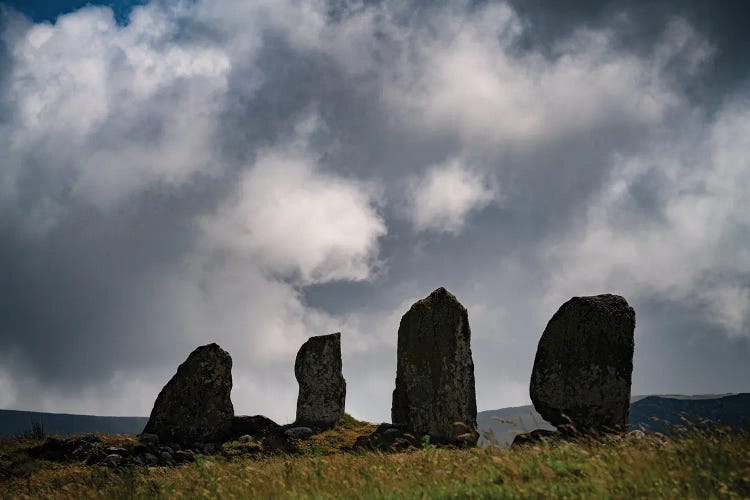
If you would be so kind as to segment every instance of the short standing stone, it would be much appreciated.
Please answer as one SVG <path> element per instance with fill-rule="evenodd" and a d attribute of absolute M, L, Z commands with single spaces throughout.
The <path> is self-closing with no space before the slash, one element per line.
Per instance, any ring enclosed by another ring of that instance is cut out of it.
<path fill-rule="evenodd" d="M 296 424 L 317 427 L 330 427 L 343 416 L 345 408 L 346 382 L 342 374 L 341 348 L 340 333 L 312 337 L 303 344 L 298 353 L 295 362 L 295 375 L 299 385 L 299 391 L 296 414 Z"/>
<path fill-rule="evenodd" d="M 426 298 L 416 302 L 402 318 L 398 332 L 397 366 L 396 387 L 393 393 L 392 416 L 393 423 L 402 425 L 416 435 L 429 435 L 433 442 L 456 443 L 475 445 L 477 441 L 476 409 L 474 369 L 470 344 L 471 333 L 466 308 L 450 293 L 442 287 L 433 292 Z"/>
<path fill-rule="evenodd" d="M 623 297 L 608 294 L 588 297 L 575 297 L 562 305 L 549 322 L 539 342 L 531 378 L 530 395 L 535 408 L 543 417 L 563 432 L 574 431 L 579 432 L 624 430 L 628 422 L 631 381 L 633 367 L 635 312 Z"/>
<path fill-rule="evenodd" d="M 161 442 L 173 441 L 185 445 L 196 441 L 207 442 L 218 442 L 226 438 L 230 432 L 234 411 L 230 396 L 232 385 L 231 373 L 232 363 L 231 356 L 215 343 L 199 347 L 190 354 L 186 361 L 179 366 L 177 372 L 161 391 L 156 400 L 149 420 L 143 432 L 157 435 Z"/>

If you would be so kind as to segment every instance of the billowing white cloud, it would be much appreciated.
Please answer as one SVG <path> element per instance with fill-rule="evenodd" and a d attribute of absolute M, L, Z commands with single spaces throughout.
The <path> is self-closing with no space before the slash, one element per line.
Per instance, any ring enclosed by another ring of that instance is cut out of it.
<path fill-rule="evenodd" d="M 750 188 L 750 109 L 746 104 L 732 102 L 718 113 L 714 123 L 703 129 L 699 122 L 695 131 L 655 144 L 649 153 L 630 157 L 614 156 L 616 166 L 598 197 L 590 204 L 580 230 L 574 231 L 566 238 L 550 246 L 547 257 L 559 269 L 551 278 L 548 300 L 553 303 L 571 295 L 611 291 L 631 295 L 655 293 L 672 300 L 707 304 L 715 322 L 724 326 L 730 335 L 749 335 L 748 320 L 750 316 L 750 290 L 740 277 L 750 269 L 750 252 L 747 247 L 750 224 L 750 213 L 744 209 Z M 651 183 L 658 183 L 659 189 L 656 210 L 651 210 L 634 222 L 622 221 L 639 190 Z"/>
<path fill-rule="evenodd" d="M 436 166 L 427 171 L 422 179 L 412 181 L 408 195 L 409 215 L 416 229 L 450 233 L 459 233 L 471 212 L 482 209 L 496 198 L 496 192 L 486 177 L 479 172 L 470 169 L 457 160 L 452 160 L 443 165 Z"/>
<path fill-rule="evenodd" d="M 385 223 L 374 205 L 375 190 L 362 183 L 324 172 L 318 167 L 317 159 L 304 143 L 305 137 L 299 137 L 294 140 L 260 152 L 253 168 L 247 170 L 238 183 L 238 192 L 232 197 L 214 214 L 204 219 L 203 226 L 208 238 L 208 244 L 229 249 L 236 255 L 252 259 L 264 270 L 287 277 L 293 277 L 296 282 L 303 284 L 320 283 L 335 280 L 366 280 L 371 276 L 376 260 L 379 238 L 386 233 Z"/>
<path fill-rule="evenodd" d="M 641 57 L 613 48 L 613 33 L 605 30 L 579 30 L 553 47 L 551 57 L 535 51 L 521 52 L 515 46 L 524 30 L 515 13 L 506 4 L 488 4 L 483 7 L 439 10 L 426 29 L 413 29 L 408 36 L 409 49 L 392 67 L 390 85 L 384 89 L 384 97 L 403 118 L 425 133 L 447 133 L 457 135 L 470 148 L 512 148 L 529 149 L 562 136 L 573 136 L 603 126 L 630 125 L 643 126 L 660 122 L 668 110 L 680 101 L 680 97 L 662 76 L 664 69 L 676 58 L 689 53 L 691 66 L 685 72 L 693 71 L 709 55 L 710 49 L 684 22 L 676 21 L 649 57 Z"/>
<path fill-rule="evenodd" d="M 223 98 L 231 65 L 230 56 L 223 47 L 210 44 L 181 43 L 174 39 L 179 20 L 178 16 L 154 3 L 135 9 L 130 24 L 124 27 L 116 24 L 110 8 L 90 7 L 60 17 L 54 25 L 43 23 L 30 26 L 9 42 L 13 61 L 7 98 L 16 106 L 13 122 L 5 127 L 0 135 L 4 156 L 3 192 L 13 194 L 15 183 L 23 182 L 27 164 L 41 164 L 51 175 L 58 177 L 58 188 L 39 201 L 50 206 L 45 212 L 54 224 L 55 210 L 75 198 L 105 209 L 112 208 L 133 193 L 145 190 L 156 184 L 179 186 L 196 173 L 213 174 L 220 168 L 213 148 L 218 114 L 224 105 Z"/>

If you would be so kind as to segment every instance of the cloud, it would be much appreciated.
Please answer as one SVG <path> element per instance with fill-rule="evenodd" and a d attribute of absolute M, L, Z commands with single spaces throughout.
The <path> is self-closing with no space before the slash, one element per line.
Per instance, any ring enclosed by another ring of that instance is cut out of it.
<path fill-rule="evenodd" d="M 386 87 L 385 97 L 402 116 L 420 130 L 456 134 L 471 148 L 521 147 L 532 148 L 541 142 L 584 133 L 598 127 L 625 125 L 643 126 L 659 123 L 668 110 L 679 103 L 680 95 L 662 76 L 667 66 L 687 54 L 691 55 L 682 68 L 687 77 L 710 55 L 710 49 L 685 22 L 675 20 L 646 59 L 615 48 L 613 31 L 581 29 L 554 44 L 550 57 L 535 51 L 521 52 L 515 47 L 523 32 L 523 26 L 513 10 L 504 4 L 488 4 L 482 7 L 439 10 L 428 26 L 433 29 L 415 29 L 408 34 L 410 51 L 394 65 L 392 85 Z"/>
<path fill-rule="evenodd" d="M 136 8 L 127 27 L 117 25 L 109 8 L 89 7 L 59 18 L 54 25 L 43 23 L 31 25 L 9 41 L 13 59 L 6 98 L 15 105 L 13 122 L 5 126 L 1 135 L 6 164 L 2 187 L 4 192 L 24 196 L 19 190 L 33 172 L 27 165 L 40 165 L 54 181 L 54 188 L 37 198 L 51 224 L 73 200 L 86 202 L 102 209 L 112 209 L 132 195 L 158 184 L 179 187 L 197 173 L 214 175 L 221 167 L 212 149 L 218 114 L 224 105 L 223 98 L 231 65 L 230 56 L 223 48 L 213 44 L 180 43 L 175 37 L 180 16 L 156 3 Z M 30 223 L 39 225 L 39 218 L 31 214 Z"/>
<path fill-rule="evenodd" d="M 429 170 L 423 179 L 413 181 L 408 195 L 410 202 L 410 213 L 413 224 L 417 230 L 431 230 L 450 233 L 458 233 L 471 212 L 481 209 L 495 199 L 495 191 L 481 174 L 467 169 L 456 159 L 444 165 L 436 166 Z"/>
<path fill-rule="evenodd" d="M 712 319 L 724 326 L 729 335 L 748 335 L 747 321 L 750 310 L 750 298 L 746 272 L 750 263 L 750 254 L 746 249 L 750 219 L 741 208 L 750 190 L 750 140 L 750 107 L 744 102 L 731 101 L 716 116 L 711 124 L 692 123 L 694 130 L 657 143 L 645 154 L 626 157 L 616 156 L 612 159 L 616 166 L 600 194 L 589 204 L 582 227 L 550 246 L 547 256 L 561 271 L 552 278 L 549 293 L 556 300 L 576 290 L 595 292 L 613 290 L 634 295 L 657 293 L 671 299 L 705 304 Z M 644 186 L 658 186 L 653 209 L 625 218 L 641 201 Z"/>
<path fill-rule="evenodd" d="M 385 223 L 374 206 L 374 191 L 361 183 L 321 172 L 317 164 L 317 160 L 304 143 L 305 137 L 297 137 L 289 144 L 283 143 L 259 153 L 254 167 L 244 173 L 238 183 L 238 192 L 212 215 L 202 221 L 208 245 L 228 249 L 236 255 L 252 260 L 269 272 L 288 277 L 293 275 L 299 284 L 319 283 L 335 280 L 365 280 L 371 278 L 376 262 L 378 239 L 386 233 Z"/>

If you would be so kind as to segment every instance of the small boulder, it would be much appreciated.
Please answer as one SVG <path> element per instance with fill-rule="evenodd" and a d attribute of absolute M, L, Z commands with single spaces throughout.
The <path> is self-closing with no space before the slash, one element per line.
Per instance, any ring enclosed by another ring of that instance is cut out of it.
<path fill-rule="evenodd" d="M 106 465 L 111 467 L 115 467 L 119 466 L 122 462 L 123 458 L 118 454 L 110 454 L 106 456 L 102 462 L 102 465 Z"/>
<path fill-rule="evenodd" d="M 645 433 L 641 430 L 640 429 L 636 429 L 627 433 L 627 435 L 628 439 L 637 440 L 642 439 L 645 437 Z"/>
<path fill-rule="evenodd" d="M 394 424 L 402 424 L 410 431 L 418 436 L 429 435 L 432 442 L 468 445 L 476 445 L 479 436 L 477 431 L 474 368 L 470 344 L 471 336 L 467 309 L 450 293 L 441 286 L 424 299 L 417 301 L 402 318 L 398 331 L 397 366 L 396 387 L 393 393 L 392 420 Z"/>
<path fill-rule="evenodd" d="M 288 428 L 284 431 L 284 435 L 289 439 L 304 439 L 311 436 L 313 434 L 313 430 L 309 427 L 301 426 Z"/>
<path fill-rule="evenodd" d="M 385 452 L 394 451 L 400 451 L 412 447 L 418 448 L 422 444 L 415 436 L 404 431 L 404 429 L 388 423 L 381 423 L 374 432 L 368 435 L 359 436 L 356 440 L 354 446 L 355 450 L 360 448 Z"/>
<path fill-rule="evenodd" d="M 628 421 L 634 346 L 635 312 L 623 297 L 608 294 L 588 297 L 575 297 L 562 305 L 549 322 L 540 339 L 534 363 L 530 386 L 530 396 L 536 410 L 563 433 L 579 433 L 619 431 L 626 429 Z"/>
<path fill-rule="evenodd" d="M 321 428 L 331 427 L 344 415 L 346 388 L 346 383 L 342 373 L 342 366 L 340 332 L 334 334 L 310 337 L 299 349 L 295 362 L 295 375 L 299 385 L 296 415 L 296 424 Z"/>
<path fill-rule="evenodd" d="M 174 460 L 178 463 L 186 463 L 195 461 L 195 457 L 193 453 L 189 451 L 183 450 L 176 450 L 173 456 Z"/>
<path fill-rule="evenodd" d="M 176 373 L 158 395 L 148 422 L 143 432 L 147 434 L 156 434 L 161 442 L 173 441 L 183 444 L 199 441 L 220 441 L 226 438 L 230 433 L 234 411 L 230 396 L 232 385 L 232 378 L 231 374 L 232 362 L 230 355 L 216 344 L 209 344 L 195 349 L 179 367 Z"/>

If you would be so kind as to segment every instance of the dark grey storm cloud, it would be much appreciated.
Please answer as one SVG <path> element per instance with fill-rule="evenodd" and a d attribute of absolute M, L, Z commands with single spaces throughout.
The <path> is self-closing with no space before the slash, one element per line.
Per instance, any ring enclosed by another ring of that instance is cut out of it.
<path fill-rule="evenodd" d="M 634 393 L 750 391 L 750 290 L 747 210 L 750 107 L 743 51 L 748 42 L 739 1 L 717 7 L 698 2 L 579 2 L 562 7 L 548 2 L 369 3 L 201 2 L 154 2 L 134 9 L 127 25 L 118 25 L 107 8 L 88 7 L 61 17 L 53 24 L 34 24 L 9 10 L 3 13 L 0 52 L 0 249 L 0 406 L 9 408 L 145 415 L 164 381 L 195 345 L 217 341 L 235 357 L 234 402 L 239 411 L 291 418 L 296 391 L 292 368 L 296 350 L 307 336 L 342 330 L 349 412 L 371 420 L 387 419 L 394 375 L 397 322 L 412 302 L 445 285 L 470 309 L 480 410 L 527 402 L 528 380 L 538 337 L 556 308 L 573 294 L 623 293 L 638 310 Z"/>

